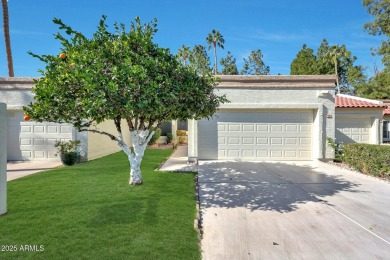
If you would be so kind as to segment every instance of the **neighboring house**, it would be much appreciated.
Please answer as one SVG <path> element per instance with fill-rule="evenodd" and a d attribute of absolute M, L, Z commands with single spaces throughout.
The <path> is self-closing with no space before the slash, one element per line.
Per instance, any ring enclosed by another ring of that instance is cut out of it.
<path fill-rule="evenodd" d="M 204 119 L 197 121 L 189 119 L 188 130 L 188 151 L 189 161 L 226 159 L 237 160 L 301 160 L 330 159 L 334 158 L 334 152 L 326 142 L 326 137 L 335 138 L 335 119 L 334 90 L 336 83 L 336 79 L 334 75 L 312 76 L 235 76 L 217 75 L 221 80 L 216 89 L 216 94 L 221 95 L 225 94 L 230 103 L 222 104 L 218 112 L 210 120 Z"/>
<path fill-rule="evenodd" d="M 82 144 L 81 160 L 87 160 L 92 159 L 112 153 L 120 150 L 117 144 L 105 136 L 88 132 L 84 132 L 80 133 L 70 125 L 45 122 L 41 123 L 32 121 L 24 121 L 24 114 L 22 107 L 28 105 L 33 99 L 32 87 L 34 86 L 34 82 L 32 78 L 0 78 L 0 103 L 7 103 L 7 123 L 8 127 L 7 140 L 7 160 L 17 161 L 22 160 L 59 160 L 54 145 L 55 141 L 81 140 Z M 116 132 L 113 122 L 107 121 L 97 126 L 98 129 L 116 134 Z"/>
<path fill-rule="evenodd" d="M 347 95 L 339 94 L 336 97 L 336 143 L 357 143 L 380 144 L 382 143 L 383 122 L 383 111 L 385 107 L 382 101 L 374 100 Z"/>
<path fill-rule="evenodd" d="M 386 107 L 383 112 L 383 142 L 390 142 L 390 101 L 388 100 L 384 101 L 383 101 L 386 106 Z"/>

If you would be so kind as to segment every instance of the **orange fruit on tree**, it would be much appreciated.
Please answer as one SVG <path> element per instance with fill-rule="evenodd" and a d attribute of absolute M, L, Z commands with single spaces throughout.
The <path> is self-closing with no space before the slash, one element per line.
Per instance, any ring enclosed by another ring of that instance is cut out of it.
<path fill-rule="evenodd" d="M 66 54 L 64 53 L 62 53 L 58 56 L 62 59 L 65 59 L 66 58 Z"/>
<path fill-rule="evenodd" d="M 31 119 L 29 115 L 26 114 L 24 117 L 25 122 L 26 121 L 29 121 Z"/>

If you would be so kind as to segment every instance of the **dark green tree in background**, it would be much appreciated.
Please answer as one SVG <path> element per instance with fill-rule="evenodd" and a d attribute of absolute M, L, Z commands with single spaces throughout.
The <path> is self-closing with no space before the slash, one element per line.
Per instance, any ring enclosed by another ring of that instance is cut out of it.
<path fill-rule="evenodd" d="M 183 65 L 187 65 L 187 59 L 189 59 L 191 53 L 190 48 L 190 47 L 184 45 L 178 50 L 177 57 L 180 58 L 178 59 L 182 61 Z"/>
<path fill-rule="evenodd" d="M 346 47 L 345 45 L 337 46 L 339 45 L 330 45 L 326 39 L 323 39 L 317 51 L 316 55 L 314 55 L 313 50 L 309 48 L 304 43 L 302 50 L 298 52 L 296 57 L 291 64 L 291 75 L 314 75 L 318 74 L 322 75 L 333 74 L 337 75 L 337 86 L 339 86 L 340 92 L 352 94 L 354 93 L 354 85 L 364 79 L 363 68 L 360 66 L 355 66 L 354 64 L 357 59 Z"/>
<path fill-rule="evenodd" d="M 256 50 L 252 50 L 247 60 L 244 57 L 244 64 L 242 69 L 239 74 L 246 75 L 268 75 L 270 71 L 270 70 L 269 66 L 266 66 L 263 60 L 263 56 L 261 51 L 262 50 L 258 49 Z"/>
<path fill-rule="evenodd" d="M 211 72 L 210 65 L 210 60 L 205 46 L 201 45 L 195 45 L 192 50 L 190 54 L 189 61 L 189 66 L 193 69 L 199 74 L 207 74 Z"/>
<path fill-rule="evenodd" d="M 359 96 L 376 99 L 390 99 L 390 28 L 390 0 L 363 0 L 363 6 L 367 8 L 367 12 L 374 17 L 374 20 L 364 25 L 364 29 L 370 34 L 376 36 L 382 36 L 383 38 L 381 45 L 374 52 L 382 57 L 382 62 L 385 68 L 381 71 L 375 70 L 375 75 L 369 79 L 360 83 L 361 84 L 356 85 L 356 92 Z"/>
<path fill-rule="evenodd" d="M 306 44 L 304 44 L 302 48 L 298 53 L 296 57 L 292 62 L 290 67 L 290 71 L 291 75 L 314 75 L 319 73 L 318 70 L 317 61 L 313 49 L 309 48 L 308 49 Z"/>
<path fill-rule="evenodd" d="M 220 62 L 220 63 L 223 67 L 221 72 L 223 76 L 224 75 L 238 75 L 238 71 L 236 63 L 236 58 L 233 57 L 230 51 L 228 51 L 227 54 L 226 58 L 222 58 Z"/>

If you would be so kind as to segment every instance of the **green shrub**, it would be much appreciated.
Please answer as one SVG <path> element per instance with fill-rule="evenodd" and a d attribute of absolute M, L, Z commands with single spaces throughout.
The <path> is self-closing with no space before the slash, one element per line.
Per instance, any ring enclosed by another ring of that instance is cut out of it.
<path fill-rule="evenodd" d="M 338 162 L 342 162 L 344 158 L 343 145 L 340 143 L 336 143 L 332 138 L 328 137 L 326 139 L 329 146 L 333 148 L 335 151 L 335 157 L 334 161 Z"/>
<path fill-rule="evenodd" d="M 151 130 L 151 131 L 155 131 L 154 135 L 153 135 L 148 144 L 148 145 L 152 145 L 156 143 L 157 139 L 158 140 L 162 133 L 162 130 L 159 128 L 154 128 L 154 126 Z"/>
<path fill-rule="evenodd" d="M 171 143 L 173 139 L 173 134 L 171 133 L 167 133 L 168 143 Z"/>
<path fill-rule="evenodd" d="M 363 173 L 380 177 L 390 178 L 390 146 L 377 145 L 363 144 L 344 144 L 344 162 L 351 166 L 357 170 Z"/>

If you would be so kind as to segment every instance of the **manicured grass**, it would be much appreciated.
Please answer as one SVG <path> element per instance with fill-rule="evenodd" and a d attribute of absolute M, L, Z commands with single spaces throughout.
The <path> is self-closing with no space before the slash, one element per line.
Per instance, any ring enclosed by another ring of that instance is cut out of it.
<path fill-rule="evenodd" d="M 0 217 L 0 259 L 201 259 L 196 230 L 192 227 L 195 216 L 194 174 L 179 174 L 159 172 L 153 170 L 170 155 L 171 150 L 147 150 L 142 165 L 144 184 L 136 187 L 129 185 L 129 165 L 126 157 L 122 152 L 71 167 L 63 167 L 29 176 L 8 183 L 8 214 Z M 43 246 L 45 250 L 37 252 L 21 251 L 20 247 L 25 245 L 36 245 L 35 249 Z M 4 252 L 5 245 L 18 247 L 16 252 Z"/>

